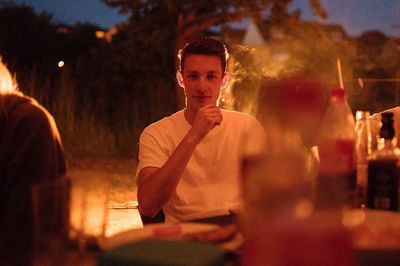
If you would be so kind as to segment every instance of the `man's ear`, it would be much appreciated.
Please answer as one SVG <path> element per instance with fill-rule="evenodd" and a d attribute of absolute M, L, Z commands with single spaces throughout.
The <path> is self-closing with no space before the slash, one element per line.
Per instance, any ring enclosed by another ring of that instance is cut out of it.
<path fill-rule="evenodd" d="M 177 81 L 179 85 L 183 88 L 185 87 L 184 84 L 182 72 L 179 70 L 177 70 L 176 75 Z"/>
<path fill-rule="evenodd" d="M 227 72 L 225 72 L 224 77 L 223 75 L 221 86 L 221 90 L 225 89 L 225 88 L 228 84 L 230 76 L 231 75 Z"/>

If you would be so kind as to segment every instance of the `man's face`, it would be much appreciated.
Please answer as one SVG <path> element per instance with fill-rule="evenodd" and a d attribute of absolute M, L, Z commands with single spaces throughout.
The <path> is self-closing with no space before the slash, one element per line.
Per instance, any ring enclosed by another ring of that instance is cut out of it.
<path fill-rule="evenodd" d="M 181 84 L 184 87 L 186 99 L 186 104 L 188 109 L 197 110 L 203 106 L 210 104 L 216 105 L 220 94 L 221 87 L 223 82 L 224 74 L 222 71 L 221 62 L 219 56 L 199 55 L 193 55 L 189 54 L 186 58 L 182 76 L 183 78 Z"/>

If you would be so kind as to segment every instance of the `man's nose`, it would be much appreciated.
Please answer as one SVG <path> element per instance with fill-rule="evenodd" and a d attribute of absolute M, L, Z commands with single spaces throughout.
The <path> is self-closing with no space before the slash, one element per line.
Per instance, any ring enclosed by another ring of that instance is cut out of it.
<path fill-rule="evenodd" d="M 200 93 L 205 93 L 207 90 L 207 83 L 205 79 L 204 78 L 200 78 L 198 86 L 198 88 L 197 88 Z"/>

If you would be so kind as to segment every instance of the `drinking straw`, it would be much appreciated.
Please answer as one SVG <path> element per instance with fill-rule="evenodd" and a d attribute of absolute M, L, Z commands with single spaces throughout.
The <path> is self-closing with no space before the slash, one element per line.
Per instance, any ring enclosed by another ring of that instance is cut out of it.
<path fill-rule="evenodd" d="M 337 58 L 337 65 L 338 73 L 340 88 L 343 88 L 344 89 L 343 79 L 342 74 L 341 63 L 339 58 Z"/>
<path fill-rule="evenodd" d="M 364 83 L 362 78 L 360 76 L 358 79 L 358 83 L 361 88 L 364 88 Z"/>

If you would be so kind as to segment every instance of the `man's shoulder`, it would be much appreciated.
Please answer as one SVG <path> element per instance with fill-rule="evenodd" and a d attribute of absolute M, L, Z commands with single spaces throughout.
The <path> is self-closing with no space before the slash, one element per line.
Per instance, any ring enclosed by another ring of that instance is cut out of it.
<path fill-rule="evenodd" d="M 249 115 L 249 114 L 238 111 L 233 110 L 221 109 L 222 112 L 224 116 L 234 119 L 251 120 L 256 120 L 253 116 Z"/>
<path fill-rule="evenodd" d="M 16 139 L 19 138 L 27 138 L 28 135 L 37 141 L 44 141 L 59 140 L 59 133 L 53 116 L 41 105 L 35 100 L 33 98 L 27 97 L 21 94 L 16 94 L 12 95 L 8 95 L 5 99 L 5 110 L 7 114 L 6 123 L 4 129 L 9 135 Z"/>
<path fill-rule="evenodd" d="M 157 131 L 161 129 L 166 129 L 172 126 L 173 126 L 173 124 L 178 122 L 183 116 L 184 118 L 183 111 L 184 110 L 180 110 L 180 111 L 174 113 L 169 116 L 163 118 L 157 121 L 152 123 L 145 128 L 143 132 L 146 132 Z"/>
<path fill-rule="evenodd" d="M 53 119 L 52 115 L 41 105 L 34 99 L 21 94 L 13 94 L 8 96 L 5 100 L 5 104 L 6 110 L 9 116 L 13 117 L 17 121 L 24 121 L 25 123 L 42 124 L 52 123 Z"/>
<path fill-rule="evenodd" d="M 236 125 L 241 125 L 239 124 L 248 125 L 259 124 L 259 123 L 256 118 L 248 114 L 242 112 L 231 110 L 222 110 L 223 115 L 223 119 L 229 123 L 233 123 Z"/>

